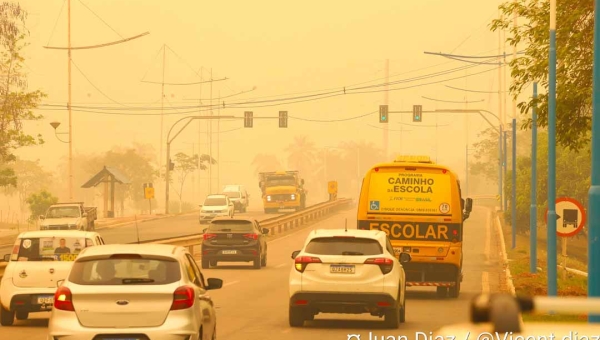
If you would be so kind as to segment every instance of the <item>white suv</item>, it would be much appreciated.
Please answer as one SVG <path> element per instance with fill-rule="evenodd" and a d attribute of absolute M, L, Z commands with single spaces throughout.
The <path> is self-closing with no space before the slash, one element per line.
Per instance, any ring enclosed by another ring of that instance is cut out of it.
<path fill-rule="evenodd" d="M 355 314 L 369 313 L 374 316 L 384 317 L 385 324 L 391 328 L 396 328 L 405 321 L 405 293 L 406 289 L 405 272 L 400 262 L 405 263 L 412 259 L 409 253 L 400 253 L 400 261 L 394 256 L 394 250 L 385 233 L 378 230 L 365 230 L 323 229 L 312 231 L 307 238 L 303 250 L 292 252 L 292 258 L 296 261 L 290 272 L 289 287 L 289 323 L 291 327 L 302 327 L 305 321 L 313 320 L 315 315 L 322 313 L 332 313 Z"/>
<path fill-rule="evenodd" d="M 0 286 L 0 325 L 5 326 L 12 326 L 16 315 L 16 320 L 26 320 L 31 312 L 47 312 L 51 310 L 53 305 L 53 298 L 58 286 L 58 281 L 65 279 L 79 253 L 85 248 L 105 244 L 102 238 L 97 232 L 91 232 L 71 230 L 54 230 L 50 231 L 30 231 L 21 233 L 15 242 L 12 253 L 4 255 L 4 261 L 9 262 L 5 269 Z"/>

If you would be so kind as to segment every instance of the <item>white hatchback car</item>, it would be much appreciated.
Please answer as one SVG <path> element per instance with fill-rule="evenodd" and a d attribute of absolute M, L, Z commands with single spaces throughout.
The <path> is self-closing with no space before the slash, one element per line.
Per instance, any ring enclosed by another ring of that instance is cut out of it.
<path fill-rule="evenodd" d="M 0 286 L 0 325 L 5 326 L 13 325 L 15 317 L 19 320 L 26 320 L 31 312 L 49 312 L 52 307 L 54 294 L 57 288 L 57 282 L 66 278 L 72 265 L 79 253 L 87 247 L 103 245 L 104 241 L 98 233 L 72 230 L 54 230 L 50 231 L 30 231 L 21 233 L 15 242 L 12 253 L 4 255 L 4 261 L 8 262 Z"/>
<path fill-rule="evenodd" d="M 61 339 L 122 339 L 151 340 L 170 339 L 193 340 L 216 339 L 216 314 L 214 304 L 207 291 L 221 288 L 223 281 L 219 279 L 209 278 L 206 282 L 202 273 L 191 254 L 184 247 L 159 244 L 116 244 L 90 248 L 82 252 L 74 263 L 68 277 L 56 291 L 48 333 L 48 340 Z"/>
<path fill-rule="evenodd" d="M 233 217 L 235 213 L 234 203 L 230 200 L 228 196 L 223 194 L 217 195 L 208 195 L 202 205 L 200 205 L 201 209 L 200 211 L 199 222 L 202 224 L 206 224 L 216 217 L 225 216 Z"/>
<path fill-rule="evenodd" d="M 384 231 L 370 230 L 319 229 L 311 231 L 302 250 L 293 252 L 292 257 L 296 262 L 290 272 L 289 285 L 289 324 L 293 327 L 302 327 L 307 320 L 313 320 L 315 315 L 322 313 L 360 314 L 369 313 L 374 316 L 384 317 L 384 322 L 388 327 L 395 328 L 405 321 L 405 295 L 406 289 L 405 272 L 400 262 L 405 263 L 412 259 L 409 253 L 400 253 L 400 261 L 394 256 L 394 250 Z"/>

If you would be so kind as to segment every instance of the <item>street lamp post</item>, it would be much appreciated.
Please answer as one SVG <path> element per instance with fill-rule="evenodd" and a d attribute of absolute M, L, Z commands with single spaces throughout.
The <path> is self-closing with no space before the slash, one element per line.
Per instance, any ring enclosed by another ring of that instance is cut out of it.
<path fill-rule="evenodd" d="M 548 111 L 548 190 L 547 239 L 547 292 L 548 296 L 557 296 L 557 235 L 556 206 L 556 175 L 555 171 L 556 167 L 556 0 L 550 0 L 550 39 L 549 56 Z"/>
<path fill-rule="evenodd" d="M 165 180 L 166 184 L 165 189 L 165 214 L 169 214 L 169 202 L 170 180 L 170 148 L 171 144 L 176 137 L 194 120 L 201 119 L 231 119 L 237 117 L 231 116 L 188 116 L 190 117 L 185 117 L 178 120 L 172 125 L 168 133 L 167 137 L 166 160 L 166 165 Z M 180 122 L 185 120 L 188 120 L 175 134 L 171 139 L 170 135 L 176 125 Z M 208 162 L 212 162 L 211 158 Z"/>
<path fill-rule="evenodd" d="M 594 298 L 600 297 L 600 6 L 600 0 L 595 0 L 594 46 L 593 79 L 593 105 L 592 128 L 592 143 L 591 186 L 589 192 L 589 205 L 588 212 L 589 216 L 588 233 L 588 296 Z M 587 319 L 591 323 L 600 323 L 600 315 L 594 315 L 590 314 Z"/>
<path fill-rule="evenodd" d="M 61 123 L 54 121 L 49 124 L 54 128 L 56 138 L 61 142 L 69 144 L 68 173 L 68 184 L 69 198 L 71 202 L 73 199 L 73 183 L 72 152 L 72 144 L 71 131 L 67 132 L 57 132 L 57 128 L 59 127 Z M 65 140 L 60 139 L 59 135 L 64 134 L 70 135 L 68 141 L 63 141 Z"/>

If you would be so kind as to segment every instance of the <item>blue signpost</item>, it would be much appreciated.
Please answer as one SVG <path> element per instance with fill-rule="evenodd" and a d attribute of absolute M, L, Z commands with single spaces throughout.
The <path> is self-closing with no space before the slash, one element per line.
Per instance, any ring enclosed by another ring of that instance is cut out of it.
<path fill-rule="evenodd" d="M 512 224 L 512 249 L 516 249 L 516 184 L 517 186 L 516 179 L 516 175 L 517 171 L 516 166 L 516 157 L 517 159 L 516 150 L 516 119 L 517 118 L 513 117 L 512 122 L 512 193 L 511 206 Z"/>
<path fill-rule="evenodd" d="M 499 126 L 498 153 L 499 151 L 498 160 L 498 166 L 499 164 L 498 171 L 498 194 L 500 198 L 500 205 L 502 206 L 503 189 L 502 182 L 502 173 L 503 169 L 502 165 L 503 163 L 503 149 L 502 145 L 503 137 L 503 128 L 501 123 Z M 505 211 L 505 207 L 501 210 Z"/>
<path fill-rule="evenodd" d="M 588 212 L 589 216 L 588 233 L 588 296 L 592 298 L 596 298 L 600 297 L 600 0 L 595 0 L 595 7 L 593 77 L 593 106 L 592 129 L 592 142 L 591 186 L 589 192 L 589 205 Z M 587 320 L 591 323 L 600 323 L 600 315 L 589 315 Z"/>
<path fill-rule="evenodd" d="M 507 162 L 508 160 L 507 154 L 508 156 L 507 147 L 507 140 L 508 136 L 507 131 L 504 131 L 503 136 L 503 140 L 504 146 L 503 148 L 504 152 L 503 157 L 504 177 L 506 181 L 507 179 L 507 172 L 508 166 Z M 504 206 L 502 210 L 505 211 L 508 209 L 508 195 L 504 194 Z"/>
<path fill-rule="evenodd" d="M 532 118 L 532 140 L 531 163 L 531 188 L 530 211 L 530 273 L 537 273 L 537 196 L 537 82 L 533 82 L 533 95 Z"/>
<path fill-rule="evenodd" d="M 548 120 L 548 190 L 547 239 L 547 296 L 557 296 L 557 240 L 556 201 L 556 176 L 555 172 L 556 166 L 556 0 L 550 0 L 550 36 L 549 59 L 549 69 Z"/>

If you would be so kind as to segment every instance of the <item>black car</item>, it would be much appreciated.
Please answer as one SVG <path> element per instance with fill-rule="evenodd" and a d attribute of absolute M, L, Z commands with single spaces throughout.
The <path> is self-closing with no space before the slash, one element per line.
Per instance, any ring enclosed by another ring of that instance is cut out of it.
<path fill-rule="evenodd" d="M 267 264 L 267 236 L 269 229 L 260 227 L 259 222 L 253 219 L 241 217 L 217 217 L 210 222 L 208 228 L 204 229 L 202 248 L 202 268 L 207 269 L 211 266 L 216 266 L 218 262 L 253 262 L 254 269 L 259 269 Z"/>

